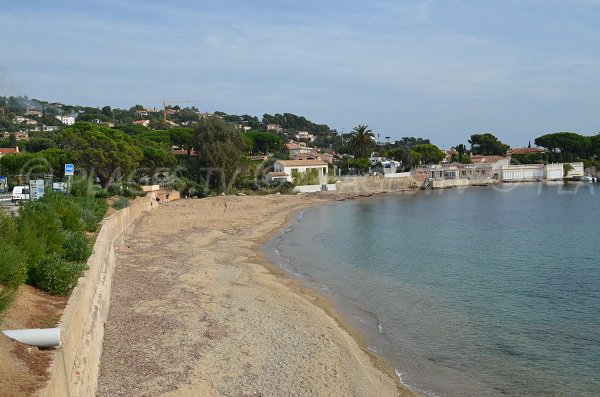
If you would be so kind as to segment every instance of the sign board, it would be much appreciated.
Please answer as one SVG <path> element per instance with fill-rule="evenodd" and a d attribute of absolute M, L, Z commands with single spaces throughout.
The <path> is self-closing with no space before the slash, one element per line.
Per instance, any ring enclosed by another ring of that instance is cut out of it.
<path fill-rule="evenodd" d="M 6 193 L 7 189 L 7 177 L 5 176 L 0 176 L 0 193 Z"/>
<path fill-rule="evenodd" d="M 38 179 L 40 180 L 30 180 L 29 185 L 30 183 L 30 199 L 33 200 L 39 199 L 44 196 L 45 190 L 44 180 L 42 179 Z"/>
<path fill-rule="evenodd" d="M 64 173 L 65 176 L 73 176 L 74 174 L 74 165 L 72 164 L 65 164 Z"/>

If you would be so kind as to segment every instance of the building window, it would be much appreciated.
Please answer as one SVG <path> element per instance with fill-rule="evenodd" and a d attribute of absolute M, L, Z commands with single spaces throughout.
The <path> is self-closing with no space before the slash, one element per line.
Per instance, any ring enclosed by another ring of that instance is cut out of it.
<path fill-rule="evenodd" d="M 295 178 L 298 176 L 298 170 L 297 168 L 293 168 L 292 170 L 291 168 L 291 175 L 294 179 Z"/>

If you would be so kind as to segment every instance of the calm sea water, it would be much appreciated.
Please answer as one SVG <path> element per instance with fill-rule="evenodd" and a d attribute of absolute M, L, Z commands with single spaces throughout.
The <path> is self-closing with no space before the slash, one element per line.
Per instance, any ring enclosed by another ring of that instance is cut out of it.
<path fill-rule="evenodd" d="M 528 184 L 489 188 L 467 188 L 345 202 L 308 211 L 267 245 L 267 250 L 274 261 L 331 299 L 344 318 L 364 335 L 370 349 L 384 356 L 394 364 L 402 381 L 428 395 L 447 396 L 600 396 L 600 186 L 573 184 Z"/>

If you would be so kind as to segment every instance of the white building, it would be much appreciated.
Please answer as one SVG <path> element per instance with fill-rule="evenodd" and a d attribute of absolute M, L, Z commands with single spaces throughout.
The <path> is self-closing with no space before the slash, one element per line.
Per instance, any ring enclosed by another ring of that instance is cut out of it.
<path fill-rule="evenodd" d="M 309 133 L 308 131 L 299 131 L 295 134 L 295 138 L 299 140 L 309 140 L 307 141 L 312 142 L 316 139 L 314 135 Z"/>
<path fill-rule="evenodd" d="M 71 116 L 66 116 L 58 115 L 54 117 L 63 123 L 63 124 L 68 125 L 73 125 L 75 122 L 75 118 Z"/>
<path fill-rule="evenodd" d="M 294 182 L 294 178 L 298 177 L 302 174 L 310 170 L 316 170 L 317 176 L 319 181 L 318 185 L 326 184 L 328 177 L 328 164 L 321 160 L 279 160 L 274 163 L 274 169 L 275 173 L 283 173 L 287 174 L 286 179 L 289 182 Z M 282 176 L 284 175 L 278 174 Z"/>
<path fill-rule="evenodd" d="M 290 157 L 292 157 L 292 158 L 304 153 L 310 153 L 315 149 L 307 147 L 305 143 L 302 142 L 300 143 L 291 142 L 285 145 L 289 153 Z"/>
<path fill-rule="evenodd" d="M 561 180 L 566 177 L 579 177 L 584 175 L 584 168 L 582 162 L 574 162 L 572 163 L 566 163 L 571 165 L 572 169 L 565 176 L 564 169 L 565 163 L 538 164 L 512 165 L 502 166 L 502 180 L 505 182 L 532 181 L 553 180 Z"/>

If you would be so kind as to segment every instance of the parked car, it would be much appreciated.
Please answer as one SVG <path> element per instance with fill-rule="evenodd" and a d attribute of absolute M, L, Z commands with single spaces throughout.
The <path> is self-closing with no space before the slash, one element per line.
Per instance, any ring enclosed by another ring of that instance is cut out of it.
<path fill-rule="evenodd" d="M 30 190 L 29 186 L 16 186 L 13 188 L 12 195 L 12 201 L 15 205 L 19 200 L 29 200 L 30 198 Z"/>

